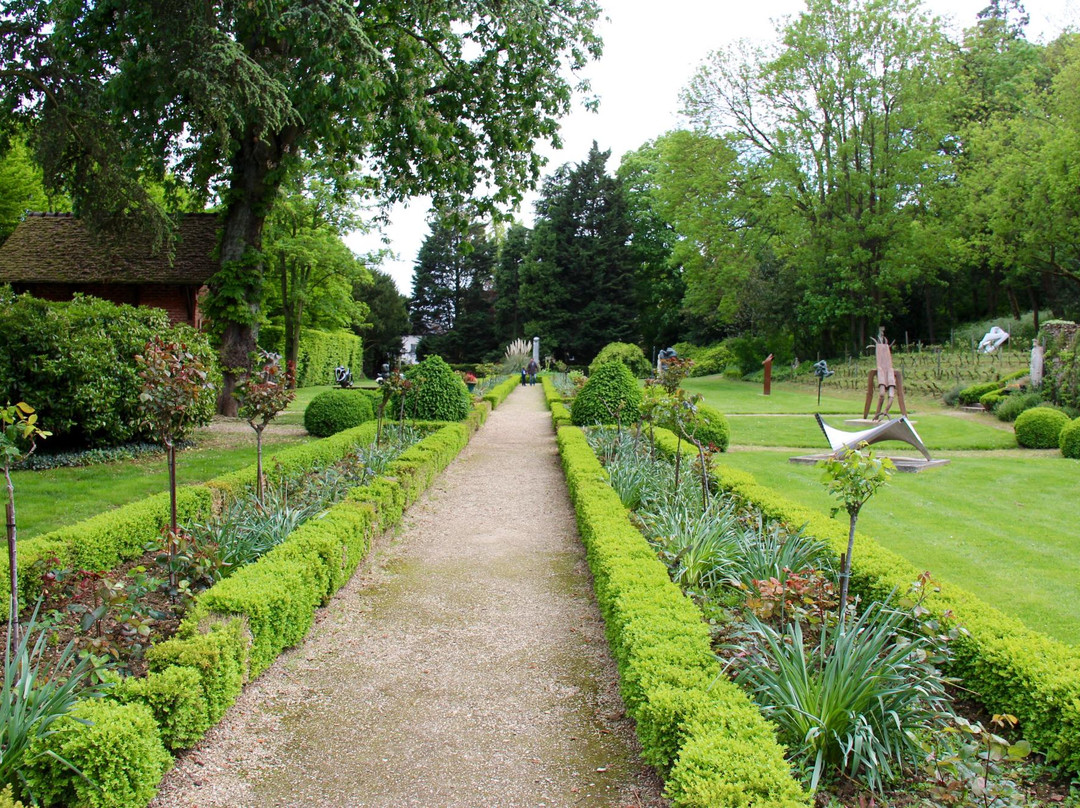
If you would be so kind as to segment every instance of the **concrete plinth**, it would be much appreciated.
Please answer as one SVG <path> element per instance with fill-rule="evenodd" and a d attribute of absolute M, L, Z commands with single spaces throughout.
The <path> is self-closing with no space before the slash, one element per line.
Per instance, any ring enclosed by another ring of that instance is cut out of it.
<path fill-rule="evenodd" d="M 943 466 L 951 463 L 950 459 L 940 459 L 926 460 L 921 457 L 917 458 L 900 456 L 890 456 L 878 455 L 882 457 L 888 457 L 900 472 L 917 473 L 932 468 Z M 833 457 L 830 452 L 805 455 L 790 457 L 788 462 L 806 465 L 816 465 L 819 461 Z"/>

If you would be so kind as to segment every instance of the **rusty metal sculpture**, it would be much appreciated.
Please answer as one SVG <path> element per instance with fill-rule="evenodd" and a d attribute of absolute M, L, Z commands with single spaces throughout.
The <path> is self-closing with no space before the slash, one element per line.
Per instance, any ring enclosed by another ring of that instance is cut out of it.
<path fill-rule="evenodd" d="M 878 336 L 873 338 L 873 343 L 869 346 L 875 349 L 875 368 L 868 373 L 868 385 L 863 415 L 863 419 L 869 419 L 870 407 L 873 400 L 875 386 L 878 392 L 877 406 L 873 420 L 877 421 L 883 417 L 888 418 L 888 414 L 895 400 L 900 409 L 902 417 L 906 419 L 907 415 L 903 388 L 902 373 L 893 367 L 890 344 L 884 333 L 884 327 L 880 327 Z"/>

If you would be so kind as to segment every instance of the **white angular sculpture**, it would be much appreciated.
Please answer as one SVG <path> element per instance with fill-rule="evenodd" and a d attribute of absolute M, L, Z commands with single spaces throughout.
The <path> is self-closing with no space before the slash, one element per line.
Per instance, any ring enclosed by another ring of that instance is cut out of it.
<path fill-rule="evenodd" d="M 985 353 L 992 353 L 1009 339 L 1010 334 L 997 326 L 993 326 L 983 337 L 978 346 L 979 351 Z"/>
<path fill-rule="evenodd" d="M 826 437 L 834 454 L 839 454 L 842 450 L 855 449 L 863 442 L 872 444 L 883 441 L 896 440 L 907 443 L 920 451 L 927 461 L 933 459 L 906 416 L 888 420 L 868 429 L 856 432 L 849 432 L 835 428 L 825 424 L 820 414 L 815 414 L 818 423 Z"/>

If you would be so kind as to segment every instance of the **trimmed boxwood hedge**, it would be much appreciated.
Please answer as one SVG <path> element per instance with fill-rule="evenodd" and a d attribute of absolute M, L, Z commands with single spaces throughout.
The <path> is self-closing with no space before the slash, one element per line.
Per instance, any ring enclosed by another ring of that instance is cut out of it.
<path fill-rule="evenodd" d="M 678 808 L 732 808 L 752 805 L 758 808 L 807 808 L 811 799 L 793 778 L 773 729 L 741 689 L 722 675 L 701 610 L 677 588 L 643 536 L 629 521 L 628 512 L 606 480 L 606 475 L 579 428 L 562 426 L 557 433 L 563 465 L 611 649 L 619 668 L 622 694 L 629 714 L 635 719 L 644 759 L 664 774 L 667 795 Z"/>
<path fill-rule="evenodd" d="M 1064 412 L 1048 407 L 1035 407 L 1020 414 L 1014 423 L 1014 429 L 1017 442 L 1021 447 L 1036 449 L 1059 448 L 1060 434 L 1070 419 Z"/>
<path fill-rule="evenodd" d="M 1080 772 L 1080 650 L 1027 628 L 1020 621 L 997 610 L 961 588 L 941 582 L 939 591 L 929 593 L 922 605 L 944 625 L 961 625 L 965 630 L 952 645 L 953 657 L 947 673 L 960 677 L 966 689 L 992 713 L 1008 713 L 1020 718 L 1019 730 L 1028 741 L 1052 763 L 1073 777 Z M 847 551 L 848 526 L 824 514 L 794 504 L 776 492 L 757 483 L 750 474 L 716 464 L 712 473 L 720 486 L 760 509 L 764 516 L 803 529 L 806 534 L 826 540 L 837 554 Z M 851 589 L 866 599 L 884 599 L 896 591 L 906 591 L 922 570 L 867 536 L 858 533 L 852 567 Z"/>
<path fill-rule="evenodd" d="M 1062 428 L 1059 438 L 1059 447 L 1063 455 L 1068 458 L 1080 459 L 1080 417 L 1071 421 Z"/>
<path fill-rule="evenodd" d="M 573 423 L 579 426 L 614 423 L 617 414 L 623 423 L 631 423 L 639 419 L 642 395 L 637 381 L 627 367 L 619 361 L 605 363 L 598 367 L 575 398 L 571 408 Z"/>
<path fill-rule="evenodd" d="M 979 402 L 982 396 L 986 394 L 1003 390 L 1009 382 L 1019 379 L 1029 374 L 1028 369 L 1022 369 L 1006 375 L 999 380 L 973 384 L 961 390 L 958 395 L 959 404 L 971 406 Z"/>
<path fill-rule="evenodd" d="M 393 461 L 387 476 L 351 490 L 345 499 L 300 527 L 271 552 L 200 594 L 175 637 L 147 649 L 148 677 L 120 684 L 106 698 L 78 704 L 76 715 L 91 719 L 92 726 L 67 719 L 56 733 L 39 742 L 32 783 L 51 796 L 44 805 L 82 805 L 105 808 L 142 808 L 149 802 L 170 759 L 165 749 L 190 748 L 236 699 L 245 681 L 265 668 L 281 650 L 300 641 L 313 621 L 314 610 L 347 581 L 367 550 L 371 537 L 399 522 L 407 505 L 451 462 L 490 413 L 491 403 L 484 401 L 461 423 L 419 425 L 437 429 Z M 357 444 L 372 439 L 376 424 L 370 423 L 312 444 L 288 448 L 276 456 L 285 460 L 273 473 L 290 472 L 335 460 Z M 254 480 L 254 466 L 201 485 L 207 501 Z M 100 778 L 110 788 L 104 798 L 69 770 L 52 765 L 48 752 L 61 754 L 78 769 Z M 498 399 L 514 387 L 511 383 L 493 395 Z"/>
<path fill-rule="evenodd" d="M 346 389 L 332 389 L 316 395 L 305 409 L 303 418 L 305 430 L 317 437 L 326 437 L 375 419 L 375 414 L 371 398 L 365 391 Z"/>

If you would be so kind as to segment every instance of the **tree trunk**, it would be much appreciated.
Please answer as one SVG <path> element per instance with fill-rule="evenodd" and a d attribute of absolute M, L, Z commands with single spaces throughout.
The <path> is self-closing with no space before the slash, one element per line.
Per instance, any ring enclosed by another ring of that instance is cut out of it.
<path fill-rule="evenodd" d="M 244 134 L 230 170 L 230 185 L 225 197 L 226 204 L 219 252 L 221 269 L 208 283 L 213 301 L 212 312 L 221 322 L 221 359 L 223 367 L 223 384 L 218 400 L 218 411 L 224 415 L 235 416 L 239 405 L 232 393 L 250 367 L 250 356 L 256 349 L 259 310 L 262 294 L 263 270 L 261 251 L 263 226 L 284 174 L 283 160 L 292 150 L 292 145 L 301 132 L 297 126 L 262 141 L 251 129 Z"/>

